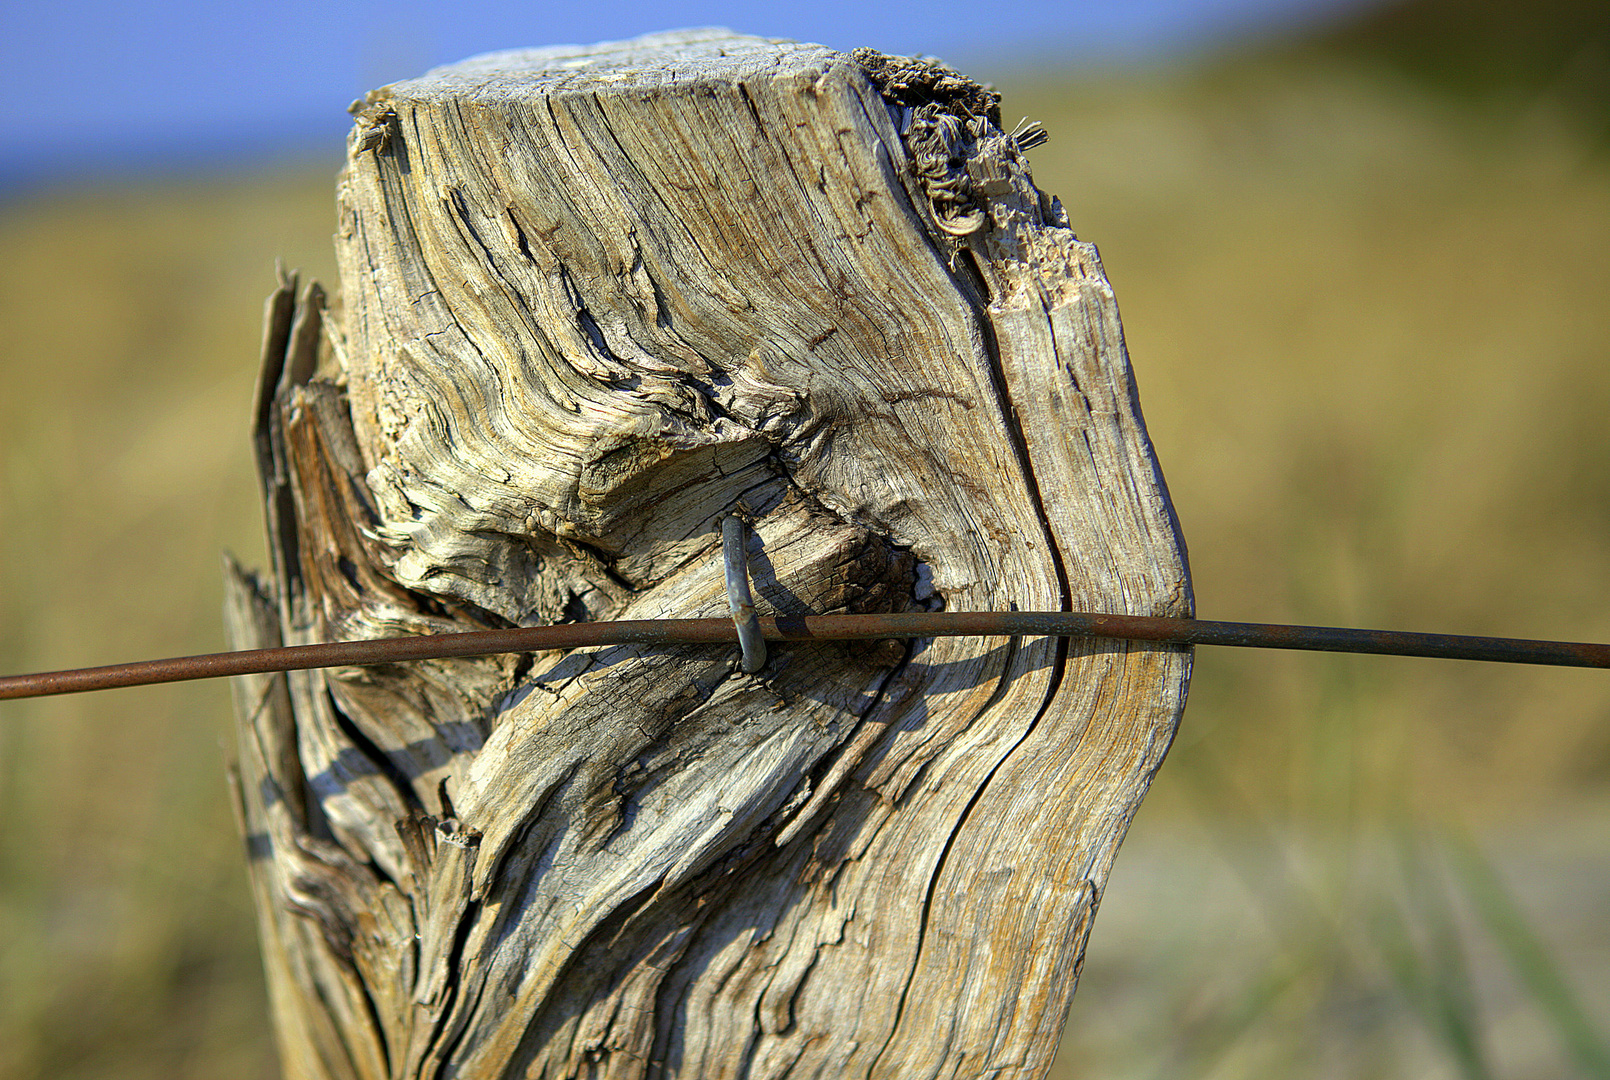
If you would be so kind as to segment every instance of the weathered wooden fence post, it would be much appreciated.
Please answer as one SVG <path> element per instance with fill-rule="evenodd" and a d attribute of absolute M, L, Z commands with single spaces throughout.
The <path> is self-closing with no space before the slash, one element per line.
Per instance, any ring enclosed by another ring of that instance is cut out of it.
<path fill-rule="evenodd" d="M 342 306 L 287 284 L 270 302 L 257 434 L 274 566 L 263 577 L 232 571 L 231 622 L 237 647 L 554 621 L 724 614 L 718 519 L 736 509 L 752 518 L 751 568 L 763 612 L 1032 608 L 1182 615 L 1192 608 L 1183 548 L 1139 412 L 1113 297 L 1093 247 L 1076 239 L 1056 201 L 1038 192 L 988 90 L 930 63 L 699 31 L 608 45 L 484 56 L 374 93 L 361 105 L 339 194 Z M 758 676 L 737 671 L 735 647 L 625 647 L 241 679 L 241 799 L 283 1065 L 290 1077 L 1034 1077 L 1049 1066 L 1114 852 L 1174 733 L 1189 677 L 1189 651 L 1134 643 L 955 638 L 903 645 L 778 645 Z"/>

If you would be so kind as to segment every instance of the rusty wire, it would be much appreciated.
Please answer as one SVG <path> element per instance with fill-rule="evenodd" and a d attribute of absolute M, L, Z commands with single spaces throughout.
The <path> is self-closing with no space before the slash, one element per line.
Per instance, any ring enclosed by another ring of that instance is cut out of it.
<path fill-rule="evenodd" d="M 1071 612 L 927 612 L 887 614 L 761 617 L 758 622 L 765 639 L 779 643 L 962 636 L 1015 637 L 1043 636 L 1409 656 L 1582 667 L 1610 667 L 1610 645 L 1598 644 Z M 433 659 L 632 644 L 662 646 L 737 643 L 738 633 L 733 619 L 703 618 L 593 622 L 340 642 L 220 653 L 81 669 L 0 677 L 0 698 L 32 697 L 175 681 L 331 667 L 382 665 Z"/>

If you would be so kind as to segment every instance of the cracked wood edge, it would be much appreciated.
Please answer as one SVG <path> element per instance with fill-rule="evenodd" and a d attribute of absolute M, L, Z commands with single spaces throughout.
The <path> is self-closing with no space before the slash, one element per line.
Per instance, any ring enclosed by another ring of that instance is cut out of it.
<path fill-rule="evenodd" d="M 1036 608 L 1188 615 L 1191 600 L 1183 546 L 1141 418 L 1112 293 L 1093 247 L 1076 239 L 1059 204 L 1037 191 L 987 89 L 929 63 L 698 30 L 585 48 L 492 54 L 372 93 L 359 108 L 339 195 L 343 309 L 287 279 L 270 305 L 256 430 L 274 570 L 261 580 L 232 568 L 231 623 L 237 647 L 574 619 L 717 615 L 725 610 L 717 521 L 736 509 L 752 518 L 751 568 L 762 612 Z M 737 671 L 736 649 L 623 647 L 255 677 L 240 681 L 241 795 L 281 1053 L 289 1076 L 1041 1076 L 1051 1062 L 1113 855 L 1172 737 L 1189 683 L 1189 650 L 1137 643 L 945 638 L 908 644 L 779 646 L 759 677 Z"/>

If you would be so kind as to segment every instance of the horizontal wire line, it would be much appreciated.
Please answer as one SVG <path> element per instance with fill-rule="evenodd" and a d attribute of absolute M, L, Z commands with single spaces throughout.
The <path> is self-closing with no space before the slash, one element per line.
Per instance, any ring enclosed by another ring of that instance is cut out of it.
<path fill-rule="evenodd" d="M 926 612 L 885 614 L 761 617 L 758 624 L 766 641 L 799 642 L 963 636 L 1006 637 L 1039 636 L 1133 640 L 1180 645 L 1206 645 L 1410 656 L 1580 667 L 1610 667 L 1610 645 L 1420 633 L 1068 612 Z M 0 677 L 0 699 L 44 696 L 158 683 L 328 667 L 380 665 L 422 660 L 632 644 L 656 646 L 737 643 L 739 633 L 730 617 L 593 622 L 351 641 L 219 653 L 60 671 Z"/>

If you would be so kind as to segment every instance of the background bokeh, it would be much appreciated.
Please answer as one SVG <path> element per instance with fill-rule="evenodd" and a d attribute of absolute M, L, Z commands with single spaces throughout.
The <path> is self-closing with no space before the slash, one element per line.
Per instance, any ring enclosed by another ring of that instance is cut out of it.
<path fill-rule="evenodd" d="M 1043 121 L 1053 137 L 1031 155 L 1036 177 L 1101 251 L 1121 307 L 1146 417 L 1186 532 L 1202 616 L 1610 641 L 1610 12 L 1585 0 L 1414 0 L 1324 11 L 1249 5 L 1215 21 L 1181 10 L 1166 33 L 1076 41 L 888 28 L 802 27 L 790 16 L 664 9 L 663 24 L 729 22 L 751 31 L 946 55 L 1005 93 L 1004 113 Z M 1057 1077 L 1610 1077 L 1610 682 L 1603 673 L 1415 660 L 1202 650 L 1181 736 L 1124 846 L 1097 921 Z M 221 648 L 219 552 L 264 558 L 247 427 L 260 313 L 277 258 L 333 283 L 330 240 L 344 96 L 310 137 L 291 120 L 261 140 L 152 134 L 175 154 L 78 156 L 28 142 L 0 166 L 0 671 L 36 670 Z M 275 1075 L 248 893 L 222 775 L 234 753 L 227 685 L 197 683 L 0 706 L 0 1078 L 269 1077 Z M 89 131 L 62 102 L 75 147 L 114 146 L 132 118 Z M 534 28 L 462 51 L 584 37 Z M 663 27 L 624 20 L 595 39 Z M 433 44 L 395 78 L 444 59 Z M 247 39 L 209 45 L 250 54 Z"/>

